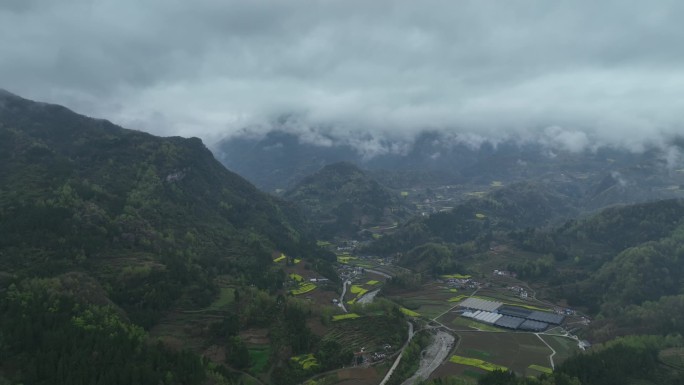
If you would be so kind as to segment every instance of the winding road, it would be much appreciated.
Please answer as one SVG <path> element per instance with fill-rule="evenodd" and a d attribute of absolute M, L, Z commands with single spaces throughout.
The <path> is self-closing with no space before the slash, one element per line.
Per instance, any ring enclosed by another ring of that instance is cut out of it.
<path fill-rule="evenodd" d="M 549 355 L 549 359 L 550 363 L 552 369 L 555 369 L 555 365 L 554 362 L 553 357 L 556 353 L 556 351 L 543 339 L 539 333 L 533 333 L 553 352 Z"/>
<path fill-rule="evenodd" d="M 349 312 L 348 311 L 345 306 L 344 303 L 344 297 L 346 293 L 347 287 L 347 285 L 351 285 L 351 281 L 348 281 L 348 280 L 343 283 L 343 290 L 341 296 L 340 295 L 338 306 L 342 308 L 345 313 Z"/>
<path fill-rule="evenodd" d="M 414 328 L 412 323 L 407 321 L 409 327 L 408 334 L 408 338 L 401 350 L 394 363 L 385 376 L 379 385 L 385 385 L 399 364 L 403 355 L 404 351 L 407 347 L 412 339 L 414 334 Z"/>

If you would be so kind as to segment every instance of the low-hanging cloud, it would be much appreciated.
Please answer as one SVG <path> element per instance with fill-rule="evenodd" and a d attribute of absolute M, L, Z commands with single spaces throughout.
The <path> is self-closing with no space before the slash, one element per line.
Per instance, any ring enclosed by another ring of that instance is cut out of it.
<path fill-rule="evenodd" d="M 57 2 L 13 0 L 0 2 L 0 86 L 25 97 L 67 105 L 77 111 L 161 135 L 200 136 L 210 143 L 224 136 L 262 133 L 287 115 L 290 129 L 322 143 L 342 136 L 364 148 L 362 152 L 401 151 L 401 147 L 386 149 L 385 143 L 408 140 L 421 130 L 434 130 L 472 140 L 515 138 L 540 141 L 572 152 L 602 144 L 636 149 L 660 144 L 683 132 L 681 112 L 684 108 L 684 33 L 679 18 L 684 8 L 682 1 L 647 2 L 624 0 L 600 1 L 429 1 L 396 0 L 352 1 L 296 0 L 281 1 L 173 0 L 69 0 Z"/>

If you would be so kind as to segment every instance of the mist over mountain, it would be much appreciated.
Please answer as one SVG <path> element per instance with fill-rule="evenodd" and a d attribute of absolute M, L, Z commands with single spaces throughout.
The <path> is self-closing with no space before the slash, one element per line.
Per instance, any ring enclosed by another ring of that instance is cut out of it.
<path fill-rule="evenodd" d="M 401 385 L 683 385 L 684 381 L 684 53 L 684 2 L 621 0 L 588 1 L 300 0 L 274 1 L 230 0 L 169 1 L 165 0 L 0 0 L 0 379 L 0 385 L 108 385 L 131 384 L 186 385 Z"/>
<path fill-rule="evenodd" d="M 290 188 L 304 177 L 317 171 L 325 165 L 341 161 L 352 162 L 376 175 L 385 184 L 394 188 L 404 188 L 418 185 L 487 184 L 494 180 L 509 182 L 550 177 L 554 178 L 599 179 L 604 181 L 604 187 L 597 186 L 597 195 L 616 183 L 619 191 L 637 187 L 651 189 L 664 188 L 679 182 L 684 164 L 682 140 L 675 138 L 661 146 L 652 145 L 635 152 L 621 147 L 583 145 L 578 147 L 549 135 L 533 140 L 513 139 L 502 141 L 491 141 L 470 136 L 450 135 L 434 131 L 424 131 L 408 141 L 379 140 L 369 133 L 364 137 L 339 138 L 311 131 L 305 135 L 280 130 L 270 132 L 263 136 L 243 136 L 224 140 L 213 146 L 214 153 L 223 164 L 241 174 L 266 191 Z"/>
<path fill-rule="evenodd" d="M 381 142 L 408 142 L 425 129 L 462 138 L 472 136 L 498 142 L 518 138 L 541 138 L 575 151 L 600 145 L 638 149 L 665 142 L 682 131 L 681 118 L 684 57 L 678 47 L 684 36 L 679 24 L 683 5 L 675 0 L 649 4 L 634 1 L 576 2 L 551 3 L 537 0 L 523 4 L 427 1 L 336 2 L 293 0 L 276 5 L 239 1 L 202 0 L 201 4 L 99 0 L 96 4 L 82 1 L 43 4 L 33 1 L 11 1 L 0 4 L 0 34 L 9 41 L 0 48 L 0 70 L 3 87 L 27 97 L 59 103 L 93 116 L 101 116 L 129 127 L 157 134 L 201 137 L 207 143 L 246 132 L 261 135 L 278 128 L 282 116 L 290 116 L 288 124 L 301 137 L 317 126 L 336 138 L 359 137 L 370 152 Z"/>

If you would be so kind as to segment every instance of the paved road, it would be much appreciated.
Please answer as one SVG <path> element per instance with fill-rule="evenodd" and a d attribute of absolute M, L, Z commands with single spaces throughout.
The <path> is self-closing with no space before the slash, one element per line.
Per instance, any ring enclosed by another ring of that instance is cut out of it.
<path fill-rule="evenodd" d="M 413 328 L 413 324 L 407 321 L 408 326 L 409 324 L 408 338 L 406 342 L 402 348 L 397 358 L 394 363 L 385 376 L 379 385 L 385 385 L 400 362 L 403 355 L 404 351 L 409 344 L 413 337 L 414 333 Z"/>
<path fill-rule="evenodd" d="M 341 296 L 340 295 L 338 306 L 342 308 L 345 313 L 347 313 L 348 312 L 344 304 L 344 297 L 346 293 L 347 287 L 347 285 L 351 285 L 351 281 L 345 281 L 343 284 L 343 290 Z"/>

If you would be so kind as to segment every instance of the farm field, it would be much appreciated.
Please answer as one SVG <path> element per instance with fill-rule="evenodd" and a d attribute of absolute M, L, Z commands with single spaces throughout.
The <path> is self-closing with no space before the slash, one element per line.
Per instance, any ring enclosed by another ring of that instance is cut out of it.
<path fill-rule="evenodd" d="M 554 371 L 551 368 L 533 364 L 528 367 L 528 369 L 530 369 L 536 371 L 540 373 L 546 374 L 550 374 Z"/>
<path fill-rule="evenodd" d="M 549 307 L 532 300 L 525 300 L 520 298 L 514 293 L 504 288 L 484 288 L 477 291 L 476 297 L 492 301 L 497 301 L 502 302 L 507 305 L 512 305 L 526 308 L 531 310 L 550 311 Z"/>
<path fill-rule="evenodd" d="M 486 373 L 484 370 L 454 363 L 448 360 L 447 360 L 433 372 L 429 379 L 433 379 L 445 377 L 449 377 L 456 376 L 466 384 L 477 385 L 477 379 L 482 375 Z"/>
<path fill-rule="evenodd" d="M 345 314 L 335 315 L 332 317 L 332 321 L 339 321 L 349 319 L 361 318 L 360 317 L 358 314 L 354 313 L 347 313 Z"/>
<path fill-rule="evenodd" d="M 547 335 L 541 335 L 542 338 L 556 351 L 556 355 L 554 357 L 554 361 L 556 365 L 561 362 L 562 362 L 571 357 L 576 353 L 580 351 L 576 341 L 572 339 L 566 337 Z"/>
<path fill-rule="evenodd" d="M 461 317 L 454 314 L 449 317 L 440 317 L 439 321 L 443 323 L 446 326 L 450 327 L 456 331 L 475 331 L 480 330 L 480 331 L 503 332 L 507 330 L 479 322 L 474 320 Z M 447 321 L 448 318 L 451 321 Z"/>
<path fill-rule="evenodd" d="M 343 265 L 355 266 L 367 269 L 372 269 L 380 271 L 390 275 L 395 275 L 399 272 L 408 271 L 407 269 L 391 264 L 387 264 L 378 258 L 359 257 L 348 254 L 339 254 L 337 257 L 337 262 Z M 386 277 L 381 275 L 377 275 L 378 278 L 372 278 L 381 281 L 385 282 Z M 375 275 L 371 271 L 366 273 L 368 274 Z"/>
<path fill-rule="evenodd" d="M 345 300 L 347 304 L 353 304 L 367 293 L 374 290 L 380 289 L 386 280 L 386 277 L 367 272 L 356 279 L 352 285 L 348 287 L 348 289 L 345 295 Z"/>
<path fill-rule="evenodd" d="M 684 371 L 684 348 L 671 348 L 663 350 L 659 354 L 659 360 L 664 363 L 674 368 L 678 368 Z"/>
<path fill-rule="evenodd" d="M 331 305 L 334 298 L 338 298 L 340 295 L 333 290 L 340 286 L 332 282 L 311 282 L 310 280 L 314 278 L 321 278 L 321 276 L 312 270 L 306 268 L 304 263 L 300 263 L 284 267 L 289 284 L 285 291 L 302 299 L 307 299 L 313 301 L 316 305 L 323 306 Z"/>
<path fill-rule="evenodd" d="M 369 385 L 375 385 L 380 382 L 386 370 L 384 367 L 353 367 L 351 368 L 344 368 L 332 373 L 316 379 L 307 381 L 303 385 Z"/>
<path fill-rule="evenodd" d="M 500 370 L 501 371 L 506 371 L 507 368 L 499 365 L 493 364 L 484 360 L 454 355 L 449 360 L 450 362 L 462 365 L 470 366 L 478 368 L 483 370 L 490 371 Z"/>
<path fill-rule="evenodd" d="M 402 345 L 406 337 L 406 325 L 396 325 L 391 323 L 389 318 L 384 316 L 370 316 L 352 319 L 343 319 L 333 322 L 324 339 L 332 339 L 338 342 L 342 345 L 357 351 L 364 346 L 368 352 L 381 350 L 385 344 L 389 344 L 396 349 Z"/>
<path fill-rule="evenodd" d="M 295 296 L 308 293 L 316 289 L 318 287 L 314 284 L 309 282 L 303 282 L 298 284 L 298 286 L 290 290 L 290 293 Z"/>
<path fill-rule="evenodd" d="M 226 287 L 221 287 L 219 297 L 207 308 L 210 310 L 222 310 L 227 306 L 233 303 L 234 299 L 234 288 Z"/>
<path fill-rule="evenodd" d="M 262 373 L 268 368 L 268 362 L 271 350 L 269 345 L 248 345 L 248 349 L 250 360 L 251 365 L 249 369 L 250 372 L 255 374 Z"/>
<path fill-rule="evenodd" d="M 203 351 L 208 346 L 202 331 L 212 323 L 223 318 L 222 316 L 208 311 L 200 311 L 191 313 L 177 312 L 171 312 L 164 317 L 155 327 L 150 330 L 150 336 L 156 339 L 160 339 L 164 344 L 173 348 L 182 349 L 187 349 L 199 352 Z"/>
<path fill-rule="evenodd" d="M 344 264 L 348 264 L 353 266 L 357 266 L 365 268 L 371 268 L 377 267 L 379 263 L 375 260 L 356 257 L 357 256 L 352 256 L 347 254 L 337 255 L 337 262 Z"/>
<path fill-rule="evenodd" d="M 497 366 L 505 367 L 523 375 L 539 374 L 528 366 L 537 365 L 541 367 L 549 366 L 548 356 L 551 352 L 534 334 L 509 332 L 467 332 L 459 334 L 460 338 L 457 350 L 455 350 L 454 355 L 462 358 L 447 361 L 435 372 L 443 375 L 455 375 L 464 376 L 467 369 L 476 373 L 482 373 L 485 371 L 477 367 L 484 367 L 493 368 Z M 466 359 L 472 359 L 472 364 Z M 494 366 L 487 365 L 492 363 Z M 474 363 L 482 364 L 476 365 Z"/>
<path fill-rule="evenodd" d="M 431 319 L 443 313 L 456 305 L 456 303 L 449 302 L 449 299 L 459 295 L 469 295 L 471 291 L 460 291 L 454 292 L 444 285 L 437 283 L 430 283 L 423 286 L 420 290 L 402 293 L 399 297 L 389 297 L 404 307 L 420 314 L 424 317 Z"/>

